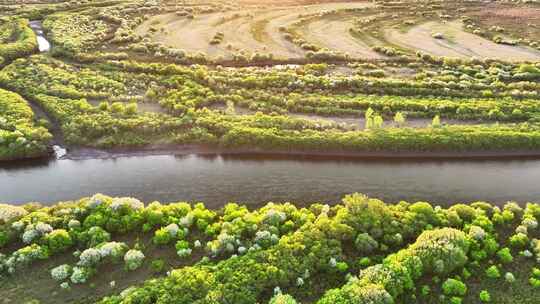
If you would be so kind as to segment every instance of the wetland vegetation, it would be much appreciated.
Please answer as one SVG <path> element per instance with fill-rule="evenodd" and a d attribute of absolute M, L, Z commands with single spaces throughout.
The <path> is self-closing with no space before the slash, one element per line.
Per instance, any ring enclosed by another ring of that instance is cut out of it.
<path fill-rule="evenodd" d="M 0 0 L 0 158 L 2 185 L 14 185 L 0 200 L 34 186 L 23 173 L 14 184 L 8 175 L 24 160 L 51 158 L 86 159 L 132 155 L 204 153 L 306 155 L 376 158 L 467 157 L 540 157 L 540 7 L 537 1 L 414 1 L 410 0 L 340 1 L 280 0 L 262 3 L 254 0 L 214 1 L 184 0 Z M 360 194 L 346 195 L 340 203 L 325 200 L 358 190 L 338 186 L 301 201 L 286 203 L 284 177 L 305 178 L 304 184 L 289 182 L 288 187 L 317 186 L 317 176 L 306 178 L 305 162 L 265 168 L 299 171 L 297 175 L 273 175 L 274 181 L 258 181 L 259 175 L 220 176 L 232 190 L 257 182 L 256 201 L 235 203 L 218 191 L 208 197 L 225 199 L 208 207 L 191 196 L 171 199 L 172 203 L 142 202 L 134 198 L 89 193 L 82 177 L 59 168 L 57 173 L 79 182 L 66 200 L 58 203 L 41 194 L 46 205 L 8 201 L 0 206 L 0 303 L 192 304 L 315 303 L 322 304 L 459 303 L 538 303 L 540 283 L 539 204 L 503 202 L 437 205 L 423 202 L 390 201 L 386 203 Z M 367 185 L 374 168 L 351 165 L 350 171 L 338 166 L 329 169 L 367 175 L 361 184 Z M 509 180 L 490 196 L 477 188 L 466 197 L 494 197 L 511 188 Z M 189 161 L 180 164 L 184 177 L 195 181 L 203 165 L 189 172 Z M 385 179 L 375 188 L 382 197 L 391 192 L 393 179 Z M 283 203 L 266 203 L 268 191 L 277 191 Z M 116 164 L 115 170 L 127 181 L 135 177 Z M 195 190 L 173 193 L 196 196 Z M 156 175 L 144 187 L 155 187 Z M 81 176 L 88 168 L 74 166 Z M 410 180 L 422 171 L 411 169 Z M 333 183 L 350 183 L 342 177 Z M 531 197 L 523 191 L 514 196 Z M 249 176 L 251 183 L 237 176 Z"/>

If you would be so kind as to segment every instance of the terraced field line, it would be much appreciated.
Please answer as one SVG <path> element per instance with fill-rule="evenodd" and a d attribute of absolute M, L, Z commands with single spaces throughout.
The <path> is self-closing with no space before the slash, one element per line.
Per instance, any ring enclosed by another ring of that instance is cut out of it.
<path fill-rule="evenodd" d="M 301 34 L 306 40 L 323 47 L 349 54 L 355 58 L 362 58 L 375 59 L 382 58 L 382 56 L 370 48 L 368 44 L 352 36 L 350 30 L 353 26 L 353 19 L 349 18 L 345 19 L 338 16 L 328 16 L 321 19 L 310 22 L 304 27 L 300 29 Z"/>
<path fill-rule="evenodd" d="M 464 58 L 468 57 L 489 58 L 508 60 L 513 61 L 536 60 L 540 60 L 540 52 L 527 47 L 497 44 L 481 37 L 464 31 L 461 21 L 455 21 L 444 23 L 431 21 L 413 27 L 407 32 L 403 33 L 396 29 L 389 29 L 385 31 L 385 36 L 388 41 L 401 47 L 413 50 L 420 50 L 433 55 Z M 442 33 L 445 39 L 436 39 L 432 37 L 432 33 Z"/>
<path fill-rule="evenodd" d="M 258 9 L 254 8 L 224 13 L 214 13 L 195 16 L 195 20 L 177 16 L 174 13 L 154 16 L 149 19 L 136 29 L 137 34 L 145 35 L 152 26 L 159 27 L 165 27 L 166 31 L 157 33 L 152 36 L 153 40 L 176 48 L 183 49 L 189 52 L 204 52 L 210 57 L 224 56 L 226 58 L 231 58 L 233 53 L 244 50 L 250 53 L 256 52 L 271 53 L 280 58 L 300 58 L 304 57 L 305 52 L 295 45 L 284 39 L 278 27 L 289 25 L 298 19 L 300 14 L 310 14 L 328 10 L 365 7 L 374 5 L 366 2 L 347 2 L 343 3 L 332 3 L 301 6 L 287 6 Z M 216 32 L 224 32 L 224 39 L 220 45 L 209 45 Z M 233 49 L 226 49 L 229 44 Z M 242 16 L 235 17 L 236 13 Z"/>

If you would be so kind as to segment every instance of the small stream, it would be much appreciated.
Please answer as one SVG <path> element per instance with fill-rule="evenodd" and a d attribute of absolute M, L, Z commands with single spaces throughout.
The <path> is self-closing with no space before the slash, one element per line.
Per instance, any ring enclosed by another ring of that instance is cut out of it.
<path fill-rule="evenodd" d="M 50 43 L 46 38 L 43 31 L 42 22 L 39 20 L 33 20 L 35 21 L 30 21 L 30 27 L 33 29 L 37 36 L 37 40 L 40 53 L 41 52 L 49 52 L 51 47 Z"/>
<path fill-rule="evenodd" d="M 41 53 L 49 52 L 51 48 L 51 44 L 46 38 L 43 29 L 41 20 L 34 20 L 29 22 L 30 26 L 37 36 L 38 48 Z M 59 145 L 53 145 L 52 148 L 54 155 L 55 159 L 60 159 L 65 156 L 67 152 L 65 148 Z M 46 113 L 39 107 L 37 105 L 31 104 L 32 110 L 36 113 L 37 117 L 44 118 L 49 120 Z"/>

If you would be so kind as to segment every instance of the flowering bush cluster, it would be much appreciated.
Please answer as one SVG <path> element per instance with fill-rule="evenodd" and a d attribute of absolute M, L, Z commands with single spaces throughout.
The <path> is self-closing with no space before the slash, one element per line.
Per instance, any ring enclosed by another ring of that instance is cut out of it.
<path fill-rule="evenodd" d="M 291 204 L 269 204 L 254 210 L 231 202 L 219 210 L 209 210 L 202 204 L 175 203 L 165 204 L 154 202 L 146 206 L 138 200 L 127 198 L 113 198 L 98 194 L 91 197 L 50 207 L 22 206 L 25 211 L 13 215 L 0 228 L 8 245 L 26 241 L 23 247 L 0 257 L 0 270 L 3 275 L 15 275 L 36 261 L 52 258 L 71 249 L 79 261 L 72 264 L 58 264 L 49 270 L 52 278 L 64 289 L 69 290 L 71 284 L 86 284 L 101 277 L 100 270 L 111 265 L 124 265 L 126 272 L 145 268 L 145 261 L 153 256 L 152 249 L 136 244 L 132 247 L 114 239 L 123 234 L 148 234 L 149 245 L 155 248 L 172 248 L 185 266 L 170 271 L 166 277 L 149 280 L 139 287 L 130 288 L 121 294 L 103 299 L 102 303 L 136 303 L 148 298 L 164 301 L 173 298 L 179 303 L 193 303 L 207 298 L 217 302 L 252 303 L 270 300 L 267 296 L 274 289 L 273 303 L 293 303 L 294 299 L 303 299 L 310 290 L 320 290 L 317 303 L 393 303 L 398 300 L 413 301 L 418 297 L 428 297 L 440 290 L 445 300 L 455 303 L 471 297 L 478 299 L 479 295 L 468 286 L 468 281 L 473 275 L 494 282 L 511 285 L 522 278 L 512 273 L 517 262 L 537 254 L 538 240 L 516 244 L 515 235 L 497 232 L 517 230 L 528 238 L 537 228 L 534 223 L 540 216 L 538 204 L 529 204 L 524 208 L 512 202 L 500 207 L 481 202 L 468 205 L 457 204 L 448 208 L 434 207 L 426 202 L 389 204 L 358 194 L 347 196 L 337 206 L 314 204 L 306 208 L 299 208 Z M 155 274 L 166 270 L 166 261 L 159 259 L 147 264 Z M 534 270 L 527 279 L 531 286 L 540 286 L 540 272 Z M 432 283 L 416 289 L 418 282 L 428 282 L 431 277 Z M 292 296 L 281 294 L 282 289 Z M 490 300 L 496 296 L 490 292 Z"/>

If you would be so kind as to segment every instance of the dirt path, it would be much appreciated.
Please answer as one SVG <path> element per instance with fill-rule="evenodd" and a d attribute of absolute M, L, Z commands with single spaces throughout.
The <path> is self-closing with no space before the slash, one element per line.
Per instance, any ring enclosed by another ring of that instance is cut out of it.
<path fill-rule="evenodd" d="M 385 31 L 386 39 L 390 42 L 400 46 L 414 51 L 419 50 L 438 56 L 444 56 L 464 58 L 471 57 L 499 59 L 513 61 L 536 60 L 540 60 L 540 52 L 526 47 L 497 44 L 482 37 L 463 31 L 461 21 L 454 21 L 446 23 L 441 23 L 432 21 L 416 26 L 404 33 L 396 29 L 390 29 Z M 443 34 L 444 39 L 436 39 L 432 37 L 432 33 L 439 33 Z"/>

